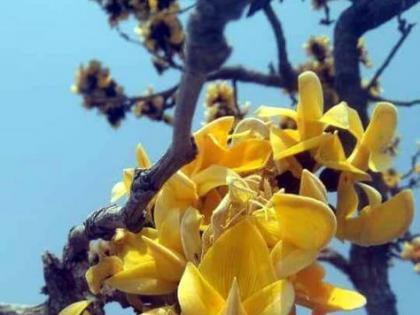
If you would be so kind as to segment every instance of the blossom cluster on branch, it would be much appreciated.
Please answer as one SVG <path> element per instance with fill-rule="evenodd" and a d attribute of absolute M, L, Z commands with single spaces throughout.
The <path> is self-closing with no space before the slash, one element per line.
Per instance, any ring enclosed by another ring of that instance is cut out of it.
<path fill-rule="evenodd" d="M 369 182 L 374 174 L 389 168 L 394 157 L 388 153 L 394 140 L 397 124 L 397 110 L 392 104 L 383 102 L 376 105 L 369 125 L 364 128 L 356 111 L 343 102 L 324 112 L 321 82 L 315 73 L 307 71 L 299 76 L 298 85 L 299 98 L 296 111 L 288 108 L 261 106 L 256 113 L 256 117 L 240 119 L 230 116 L 220 117 L 205 124 L 194 136 L 198 154 L 194 160 L 183 167 L 168 180 L 147 207 L 147 224 L 138 234 L 119 229 L 110 241 L 99 241 L 90 245 L 90 266 L 85 276 L 92 295 L 107 296 L 117 291 L 126 294 L 128 302 L 142 315 L 171 314 L 281 315 L 296 314 L 296 305 L 307 307 L 315 314 L 352 310 L 363 306 L 366 301 L 363 295 L 355 291 L 338 287 L 324 280 L 325 270 L 317 261 L 318 254 L 335 238 L 363 246 L 385 244 L 404 234 L 412 221 L 414 212 L 413 196 L 411 190 L 402 190 L 386 201 Z M 151 163 L 143 147 L 137 146 L 137 168 L 125 169 L 122 180 L 112 188 L 112 202 L 129 196 L 135 173 L 147 172 Z M 69 305 L 59 315 L 72 315 L 89 314 L 89 305 L 96 299 L 89 296 L 85 300 Z M 227 102 L 232 94 L 226 92 Z M 343 144 L 351 150 L 344 150 Z"/>

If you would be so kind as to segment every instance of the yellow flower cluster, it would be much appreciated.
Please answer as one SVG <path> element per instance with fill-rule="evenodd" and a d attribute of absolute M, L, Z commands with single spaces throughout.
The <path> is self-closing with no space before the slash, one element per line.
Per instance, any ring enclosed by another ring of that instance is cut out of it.
<path fill-rule="evenodd" d="M 107 255 L 99 255 L 99 261 L 87 271 L 86 278 L 93 295 L 115 290 L 142 297 L 169 295 L 176 297 L 175 305 L 153 305 L 159 309 L 147 310 L 147 303 L 142 310 L 143 314 L 177 314 L 179 309 L 182 315 L 213 314 L 240 315 L 282 315 L 295 314 L 296 305 L 307 307 L 317 314 L 351 310 L 361 307 L 367 302 L 361 294 L 326 282 L 324 269 L 317 261 L 318 254 L 335 237 L 364 246 L 384 244 L 405 233 L 412 220 L 414 210 L 412 193 L 406 189 L 385 202 L 377 190 L 362 181 L 370 180 L 368 170 L 377 172 L 389 168 L 392 158 L 386 149 L 394 137 L 397 115 L 395 107 L 387 102 L 376 105 L 369 126 L 364 130 L 357 112 L 343 102 L 324 112 L 321 84 L 317 76 L 310 71 L 299 75 L 299 100 L 296 110 L 263 106 L 257 112 L 257 118 L 244 119 L 235 124 L 235 117 L 228 116 L 213 120 L 193 135 L 199 152 L 195 160 L 181 169 L 167 181 L 149 206 L 149 217 L 152 224 L 137 234 L 119 229 L 108 245 Z M 116 200 L 130 193 L 134 170 L 129 168 L 123 172 L 123 180 L 112 189 L 112 201 Z M 337 176 L 334 183 L 337 196 L 329 200 L 324 178 L 317 176 L 323 170 L 333 170 Z M 80 315 L 90 303 L 84 301 L 69 306 L 59 315 Z M 349 154 L 345 153 L 339 131 L 345 131 L 355 139 Z M 137 149 L 138 168 L 150 168 L 150 161 L 140 145 Z M 368 203 L 361 207 L 356 188 L 366 195 Z M 279 124 L 284 116 L 295 124 Z M 329 205 L 336 200 L 334 207 Z"/>
<path fill-rule="evenodd" d="M 102 66 L 101 62 L 93 60 L 86 65 L 81 65 L 77 72 L 75 82 L 71 88 L 72 92 L 81 95 L 83 98 L 83 105 L 88 109 L 97 108 L 100 113 L 105 115 L 112 126 L 117 127 L 125 115 L 125 109 L 124 105 L 125 95 L 122 87 L 118 85 L 116 81 L 112 79 L 109 69 Z"/>
<path fill-rule="evenodd" d="M 206 122 L 210 122 L 218 118 L 228 116 L 233 116 L 239 119 L 243 118 L 247 111 L 247 107 L 240 108 L 235 97 L 234 89 L 226 82 L 219 82 L 217 83 L 209 84 L 207 91 L 205 102 L 206 111 L 205 112 Z"/>
<path fill-rule="evenodd" d="M 400 255 L 402 259 L 413 262 L 415 265 L 414 270 L 415 268 L 415 271 L 420 273 L 420 236 L 417 236 L 410 241 L 403 244 L 403 247 Z"/>

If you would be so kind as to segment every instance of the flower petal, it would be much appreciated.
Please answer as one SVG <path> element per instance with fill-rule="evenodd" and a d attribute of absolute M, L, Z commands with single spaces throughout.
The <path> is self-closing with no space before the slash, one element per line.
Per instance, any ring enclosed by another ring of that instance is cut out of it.
<path fill-rule="evenodd" d="M 151 165 L 150 159 L 149 158 L 146 152 L 141 144 L 138 144 L 136 148 L 136 156 L 138 167 L 141 168 L 146 169 L 150 167 Z"/>
<path fill-rule="evenodd" d="M 207 168 L 192 176 L 192 181 L 196 183 L 197 188 L 197 192 L 199 196 L 203 196 L 207 193 L 214 188 L 221 186 L 227 185 L 227 176 L 238 176 L 234 171 L 226 167 L 218 165 L 212 165 Z"/>
<path fill-rule="evenodd" d="M 200 226 L 203 220 L 203 217 L 196 208 L 188 208 L 185 212 L 182 218 L 181 225 L 181 239 L 182 243 L 183 251 L 187 260 L 191 261 L 195 264 L 198 265 L 201 254 L 202 245 L 201 240 L 200 230 Z"/>
<path fill-rule="evenodd" d="M 232 285 L 227 298 L 225 306 L 220 315 L 248 315 L 243 306 L 241 302 L 239 287 L 236 278 L 234 278 Z"/>
<path fill-rule="evenodd" d="M 296 291 L 296 300 L 298 304 L 317 310 L 317 311 L 330 312 L 342 310 L 353 310 L 364 306 L 366 302 L 365 297 L 357 292 L 336 287 L 322 281 L 324 274 L 324 270 L 320 264 L 316 263 L 311 266 L 303 270 L 297 274 L 294 280 L 294 283 Z"/>
<path fill-rule="evenodd" d="M 266 163 L 271 155 L 271 147 L 269 142 L 265 140 L 252 139 L 248 139 L 241 142 L 237 144 L 230 148 L 228 153 L 224 155 L 219 164 L 231 169 L 236 172 L 240 173 L 254 171 L 260 169 L 265 166 Z"/>
<path fill-rule="evenodd" d="M 219 315 L 224 305 L 224 300 L 221 296 L 201 274 L 197 268 L 192 263 L 188 263 L 178 287 L 178 299 L 183 315 Z"/>
<path fill-rule="evenodd" d="M 156 241 L 142 236 L 142 240 L 146 243 L 151 254 L 155 261 L 157 269 L 160 274 L 160 278 L 167 280 L 173 281 L 177 281 L 180 279 L 183 272 L 185 268 L 186 262 L 184 258 L 178 253 L 160 244 Z"/>
<path fill-rule="evenodd" d="M 282 235 L 281 239 L 285 240 L 303 249 L 320 249 L 328 243 L 335 233 L 336 229 L 336 221 L 335 216 L 331 209 L 325 204 L 317 200 L 307 197 L 290 194 L 277 193 L 273 196 L 272 200 L 281 228 Z"/>
<path fill-rule="evenodd" d="M 257 110 L 255 114 L 259 117 L 263 118 L 270 117 L 277 117 L 275 116 L 282 117 L 286 117 L 291 118 L 291 119 L 296 121 L 297 119 L 297 115 L 296 111 L 287 108 L 277 107 L 264 106 L 260 106 Z"/>
<path fill-rule="evenodd" d="M 84 311 L 91 303 L 91 301 L 85 300 L 77 302 L 71 304 L 62 310 L 58 315 L 81 315 Z"/>
<path fill-rule="evenodd" d="M 248 315 L 287 315 L 291 311 L 294 304 L 294 291 L 293 287 L 291 283 L 285 280 L 279 280 L 265 287 L 247 299 L 245 300 L 243 304 Z"/>
<path fill-rule="evenodd" d="M 299 195 L 309 197 L 318 200 L 327 204 L 328 202 L 327 195 L 327 191 L 324 185 L 319 178 L 306 169 L 304 169 L 301 176 L 301 181 L 300 186 Z"/>
<path fill-rule="evenodd" d="M 293 156 L 305 151 L 311 150 L 318 147 L 321 143 L 324 138 L 330 136 L 327 134 L 322 134 L 324 135 L 317 136 L 300 142 L 286 149 L 279 152 L 274 157 L 275 160 L 280 160 L 287 157 Z"/>
<path fill-rule="evenodd" d="M 118 257 L 114 256 L 107 257 L 103 257 L 99 263 L 93 266 L 88 269 L 85 276 L 90 290 L 93 294 L 99 294 L 103 283 L 106 279 L 123 270 L 123 262 Z"/>
<path fill-rule="evenodd" d="M 161 279 L 161 275 L 158 270 L 155 259 L 150 256 L 144 256 L 142 260 L 138 262 L 135 268 L 124 270 L 118 273 L 104 282 L 112 288 L 128 293 L 146 295 L 155 295 L 168 294 L 174 292 L 177 287 L 177 282 Z"/>
<path fill-rule="evenodd" d="M 297 124 L 303 140 L 305 140 L 320 135 L 322 132 L 323 127 L 320 121 L 323 113 L 323 94 L 321 84 L 319 79 L 315 73 L 307 71 L 298 76 L 299 99 L 297 107 L 297 113 L 298 117 Z"/>
<path fill-rule="evenodd" d="M 412 221 L 414 213 L 414 202 L 411 190 L 404 190 L 399 193 L 384 203 L 376 206 L 368 206 L 364 208 L 359 216 L 346 219 L 343 229 L 344 237 L 350 241 L 359 245 L 365 246 L 378 245 L 384 244 L 402 235 L 408 228 Z"/>
<path fill-rule="evenodd" d="M 243 300 L 272 282 L 275 281 L 275 273 L 269 256 L 269 252 L 264 240 L 255 225 L 251 222 L 251 218 L 246 218 L 230 228 L 220 236 L 204 256 L 199 267 L 200 272 L 206 279 L 223 297 L 227 298 L 231 286 L 234 278 L 236 278 L 241 291 L 241 299 Z"/>
<path fill-rule="evenodd" d="M 127 194 L 126 185 L 125 186 L 124 182 L 117 182 L 113 187 L 111 193 L 111 203 L 114 203 L 125 195 Z"/>
<path fill-rule="evenodd" d="M 347 130 L 350 126 L 349 117 L 349 109 L 350 109 L 345 102 L 340 102 L 340 103 L 336 105 L 331 108 L 324 114 L 320 120 L 323 123 L 327 126 L 332 126 Z"/>
<path fill-rule="evenodd" d="M 318 255 L 319 250 L 304 250 L 299 248 L 292 244 L 285 241 L 279 241 L 273 249 L 270 255 L 278 278 L 283 279 L 288 277 L 307 267 L 313 263 L 316 259 Z"/>

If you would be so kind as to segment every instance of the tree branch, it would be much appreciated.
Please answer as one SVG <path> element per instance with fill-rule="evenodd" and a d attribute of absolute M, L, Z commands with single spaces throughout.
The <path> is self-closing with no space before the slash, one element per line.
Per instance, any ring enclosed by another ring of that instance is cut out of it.
<path fill-rule="evenodd" d="M 261 85 L 269 87 L 282 88 L 286 87 L 286 82 L 284 78 L 277 74 L 267 74 L 254 70 L 248 69 L 242 66 L 230 66 L 228 67 L 224 67 L 219 70 L 213 72 L 208 75 L 207 79 L 208 81 L 221 80 L 234 80 L 239 81 L 245 83 L 252 83 Z"/>
<path fill-rule="evenodd" d="M 383 101 L 390 102 L 397 106 L 404 107 L 411 107 L 416 105 L 420 105 L 420 99 L 409 100 L 405 101 L 401 100 L 390 99 L 383 97 L 379 96 L 369 95 L 369 101 L 373 101 L 378 102 Z"/>
<path fill-rule="evenodd" d="M 124 228 L 135 233 L 141 230 L 145 222 L 145 210 L 150 201 L 168 178 L 184 165 L 193 160 L 196 154 L 196 149 L 191 134 L 191 127 L 198 97 L 208 74 L 218 70 L 228 57 L 231 51 L 224 36 L 224 30 L 227 23 L 240 17 L 249 0 L 232 0 L 227 3 L 223 0 L 199 0 L 189 19 L 187 30 L 187 39 L 185 49 L 185 65 L 176 99 L 175 117 L 172 144 L 162 158 L 148 170 L 137 170 L 134 176 L 129 199 L 123 207 L 111 206 L 100 209 L 92 213 L 83 224 L 75 227 L 70 231 L 68 242 L 64 250 L 62 260 L 46 252 L 43 258 L 46 286 L 44 291 L 49 297 L 47 302 L 48 308 L 48 315 L 56 314 L 69 303 L 82 299 L 88 295 L 84 274 L 88 267 L 87 256 L 90 241 L 100 238 L 108 240 L 112 237 L 116 228 Z M 99 298 L 97 307 L 92 314 L 97 315 L 103 315 L 102 307 L 103 301 Z"/>
<path fill-rule="evenodd" d="M 391 50 L 381 66 L 379 67 L 374 75 L 365 89 L 368 90 L 377 83 L 377 82 L 379 78 L 389 65 L 398 51 L 400 49 L 410 33 L 415 24 L 408 24 L 405 28 L 401 29 L 401 36 L 400 38 Z"/>
<path fill-rule="evenodd" d="M 412 7 L 420 1 L 418 0 L 390 0 L 386 1 L 378 0 L 361 0 L 354 3 L 340 15 L 334 30 L 334 54 L 336 77 L 335 85 L 341 99 L 348 102 L 350 106 L 356 109 L 361 117 L 362 121 L 366 124 L 368 120 L 366 107 L 367 109 L 368 96 L 361 86 L 361 80 L 357 50 L 357 43 L 359 38 L 368 31 L 374 29 Z"/>
<path fill-rule="evenodd" d="M 274 33 L 277 49 L 278 67 L 278 71 L 284 79 L 286 84 L 290 85 L 289 90 L 293 90 L 296 88 L 297 76 L 291 65 L 289 61 L 287 50 L 286 39 L 283 30 L 282 25 L 278 17 L 274 11 L 270 3 L 269 3 L 264 7 L 264 12 L 269 22 Z"/>
<path fill-rule="evenodd" d="M 335 86 L 341 100 L 345 101 L 351 106 L 357 110 L 365 126 L 368 121 L 367 107 L 369 94 L 362 88 L 357 48 L 358 39 L 365 33 L 381 25 L 417 4 L 420 0 L 361 0 L 355 2 L 340 15 L 334 30 L 334 56 L 336 77 Z M 394 315 L 398 314 L 396 307 L 396 298 L 390 287 L 388 273 L 389 250 L 388 245 L 364 248 L 353 244 L 350 251 L 351 279 L 356 288 L 366 296 L 368 302 L 366 308 L 369 315 Z M 381 186 L 381 179 L 377 177 L 374 181 L 375 186 Z M 380 192 L 386 192 L 382 188 Z"/>

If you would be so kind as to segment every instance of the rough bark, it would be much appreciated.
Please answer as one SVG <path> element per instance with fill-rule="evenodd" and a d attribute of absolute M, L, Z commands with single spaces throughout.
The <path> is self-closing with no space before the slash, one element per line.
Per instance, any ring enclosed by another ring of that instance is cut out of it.
<path fill-rule="evenodd" d="M 366 32 L 376 28 L 410 8 L 420 0 L 361 0 L 355 2 L 340 15 L 334 30 L 334 54 L 336 77 L 335 85 L 341 99 L 357 110 L 364 124 L 368 123 L 368 95 L 362 87 L 357 50 L 358 39 Z M 351 268 L 350 277 L 356 288 L 366 296 L 368 302 L 366 308 L 369 315 L 394 315 L 398 314 L 396 306 L 396 297 L 389 284 L 389 264 L 388 245 L 366 248 L 353 245 L 350 252 L 350 262 Z M 380 179 L 375 179 L 375 185 L 380 185 Z"/>

